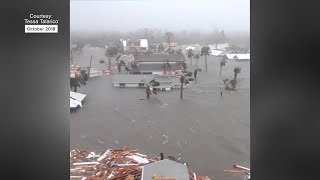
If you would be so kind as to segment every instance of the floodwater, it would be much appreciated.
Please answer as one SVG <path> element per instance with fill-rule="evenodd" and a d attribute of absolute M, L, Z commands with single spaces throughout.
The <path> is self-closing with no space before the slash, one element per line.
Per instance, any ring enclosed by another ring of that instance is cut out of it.
<path fill-rule="evenodd" d="M 70 112 L 70 136 L 71 148 L 83 148 L 96 151 L 103 151 L 109 148 L 122 148 L 126 145 L 133 149 L 139 149 L 139 152 L 147 154 L 158 154 L 162 152 L 167 156 L 171 155 L 188 163 L 193 170 L 200 175 L 205 175 L 218 180 L 235 180 L 244 179 L 242 174 L 227 174 L 223 170 L 232 168 L 232 164 L 237 164 L 249 167 L 250 156 L 250 61 L 240 62 L 230 60 L 222 70 L 222 77 L 219 76 L 219 58 L 211 56 L 208 59 L 208 72 L 205 71 L 204 58 L 200 57 L 198 65 L 203 71 L 198 73 L 197 82 L 192 82 L 184 91 L 184 98 L 180 100 L 179 89 L 159 92 L 148 100 L 139 100 L 146 98 L 145 90 L 137 88 L 114 88 L 111 83 L 112 74 L 90 79 L 85 86 L 79 88 L 78 92 L 87 94 L 83 107 L 74 112 Z M 88 66 L 92 55 L 92 67 L 100 68 L 105 65 L 99 64 L 99 60 L 104 59 L 107 65 L 107 59 L 104 55 L 104 50 L 96 48 L 86 48 L 79 57 L 75 57 L 74 64 L 82 66 Z M 224 90 L 221 98 L 219 86 L 223 85 L 222 78 L 233 78 L 233 68 L 236 66 L 242 67 L 241 72 L 238 76 L 238 83 L 236 92 Z M 186 63 L 190 65 L 188 58 Z"/>

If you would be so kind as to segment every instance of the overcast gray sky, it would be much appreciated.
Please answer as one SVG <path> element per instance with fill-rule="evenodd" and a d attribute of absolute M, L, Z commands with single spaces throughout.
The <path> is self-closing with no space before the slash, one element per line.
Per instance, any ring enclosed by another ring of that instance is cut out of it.
<path fill-rule="evenodd" d="M 160 28 L 164 30 L 174 31 L 187 30 L 196 30 L 211 31 L 216 28 L 223 29 L 226 31 L 241 31 L 250 32 L 250 0 L 101 0 L 97 1 L 81 0 L 71 0 L 71 30 L 91 31 L 95 31 L 99 29 L 104 30 L 127 31 L 133 31 L 140 28 Z"/>

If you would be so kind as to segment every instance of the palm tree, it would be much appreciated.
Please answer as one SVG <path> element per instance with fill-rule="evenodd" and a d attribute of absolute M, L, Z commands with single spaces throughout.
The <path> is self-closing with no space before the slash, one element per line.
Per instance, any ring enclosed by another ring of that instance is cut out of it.
<path fill-rule="evenodd" d="M 166 75 L 167 68 L 171 68 L 171 66 L 169 62 L 169 60 L 166 60 L 163 65 L 164 75 Z"/>
<path fill-rule="evenodd" d="M 114 47 L 108 47 L 105 54 L 108 58 L 108 65 L 109 69 L 111 65 L 111 57 L 114 57 L 118 55 L 118 48 Z"/>
<path fill-rule="evenodd" d="M 221 78 L 222 67 L 226 65 L 226 60 L 224 56 L 223 58 L 220 62 L 220 76 Z"/>
<path fill-rule="evenodd" d="M 80 73 L 76 73 L 74 77 L 70 77 L 70 86 L 71 90 L 73 87 L 75 93 L 76 91 L 77 93 L 77 88 L 80 87 L 82 86 L 80 85 L 86 85 L 86 81 L 88 80 L 88 75 L 85 70 L 81 70 L 83 71 L 80 71 Z"/>
<path fill-rule="evenodd" d="M 198 55 L 197 53 L 195 56 L 194 54 L 194 58 L 196 61 L 196 69 L 197 67 L 198 61 L 200 57 L 199 53 Z"/>
<path fill-rule="evenodd" d="M 160 83 L 154 79 L 152 80 L 146 85 L 146 89 L 147 99 L 149 99 L 150 95 L 150 94 L 154 93 L 152 94 L 157 94 L 156 89 L 155 87 L 160 86 Z M 152 87 L 152 91 L 151 92 L 150 87 Z"/>
<path fill-rule="evenodd" d="M 123 65 L 126 69 L 127 68 L 124 61 L 123 60 L 119 60 L 121 61 L 117 64 L 118 72 L 121 73 L 122 67 Z"/>
<path fill-rule="evenodd" d="M 192 59 L 194 56 L 193 50 L 192 49 L 188 49 L 187 55 L 190 60 L 190 64 L 192 67 Z"/>
<path fill-rule="evenodd" d="M 122 60 L 121 59 L 118 65 L 118 70 L 120 74 L 122 67 L 122 65 L 125 69 L 125 71 L 130 72 L 130 68 L 127 67 L 125 62 Z"/>
<path fill-rule="evenodd" d="M 230 79 L 224 79 L 223 82 L 225 86 L 225 89 L 228 90 L 235 90 L 237 82 L 238 81 L 234 79 L 228 80 Z"/>
<path fill-rule="evenodd" d="M 207 68 L 207 55 L 208 57 L 211 53 L 210 47 L 206 46 L 204 46 L 203 48 L 202 46 L 201 52 L 201 56 L 204 56 L 205 58 L 205 65 L 206 71 L 208 71 Z"/>
<path fill-rule="evenodd" d="M 105 54 L 108 58 L 108 65 L 109 69 L 111 65 L 111 56 L 108 49 L 110 48 L 108 48 Z"/>
<path fill-rule="evenodd" d="M 180 97 L 182 100 L 183 96 L 183 85 L 189 84 L 189 81 L 193 81 L 193 79 L 191 78 L 187 78 L 192 76 L 192 72 L 186 72 L 188 73 L 183 73 L 180 78 L 180 84 L 181 82 L 180 91 Z"/>
<path fill-rule="evenodd" d="M 241 72 L 241 68 L 239 67 L 235 67 L 234 70 L 234 80 L 237 80 L 237 74 Z"/>
<path fill-rule="evenodd" d="M 171 44 L 173 36 L 173 33 L 171 32 L 166 32 L 165 35 L 169 48 L 169 53 L 171 49 L 170 43 Z"/>
<path fill-rule="evenodd" d="M 119 51 L 116 57 L 116 61 L 118 65 L 119 64 L 119 60 L 122 55 L 121 53 L 120 55 Z"/>
<path fill-rule="evenodd" d="M 158 46 L 158 50 L 159 52 L 163 52 L 164 51 L 164 47 L 163 44 L 161 44 Z"/>
<path fill-rule="evenodd" d="M 229 81 L 230 84 L 233 91 L 235 89 L 237 84 L 237 80 L 235 79 L 233 79 Z"/>
<path fill-rule="evenodd" d="M 226 36 L 224 30 L 221 30 L 220 35 L 221 33 L 221 40 L 224 44 L 226 41 Z"/>

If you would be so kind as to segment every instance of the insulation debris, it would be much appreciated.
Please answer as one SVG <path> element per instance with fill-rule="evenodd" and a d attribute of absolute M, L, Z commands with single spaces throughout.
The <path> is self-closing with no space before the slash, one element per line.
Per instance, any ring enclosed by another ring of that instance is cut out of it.
<path fill-rule="evenodd" d="M 84 150 L 72 150 L 70 153 L 70 179 L 73 180 L 113 180 L 143 180 L 142 176 L 143 166 L 149 164 L 157 162 L 162 160 L 160 158 L 154 155 L 146 155 L 138 153 L 137 150 L 130 150 L 126 147 L 122 149 L 109 149 L 101 155 L 97 155 L 97 153 Z M 195 180 L 193 179 L 202 180 L 209 180 L 211 179 L 196 175 L 189 167 L 189 176 L 190 180 Z"/>

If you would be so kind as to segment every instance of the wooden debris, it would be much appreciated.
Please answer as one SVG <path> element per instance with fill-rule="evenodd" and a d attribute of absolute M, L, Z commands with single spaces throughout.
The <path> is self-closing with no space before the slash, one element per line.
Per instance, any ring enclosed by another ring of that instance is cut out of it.
<path fill-rule="evenodd" d="M 224 170 L 225 172 L 232 173 L 237 173 L 249 175 L 244 179 L 248 179 L 249 180 L 250 178 L 250 168 L 242 167 L 244 166 L 236 165 L 234 163 L 233 168 L 235 169 L 229 170 Z"/>
<path fill-rule="evenodd" d="M 100 156 L 93 152 L 82 150 L 72 150 L 70 153 L 70 179 L 103 180 L 140 180 L 142 173 L 142 166 L 159 161 L 160 161 L 160 158 L 154 155 L 152 156 L 148 156 L 143 154 L 137 153 L 137 150 L 130 150 L 127 146 L 122 149 L 114 150 L 116 149 L 109 149 L 104 153 Z M 206 179 L 211 180 L 208 178 L 204 178 L 195 174 L 194 172 L 189 169 L 189 174 L 190 180 L 202 180 Z M 175 180 L 171 178 L 156 177 L 155 180 Z"/>

